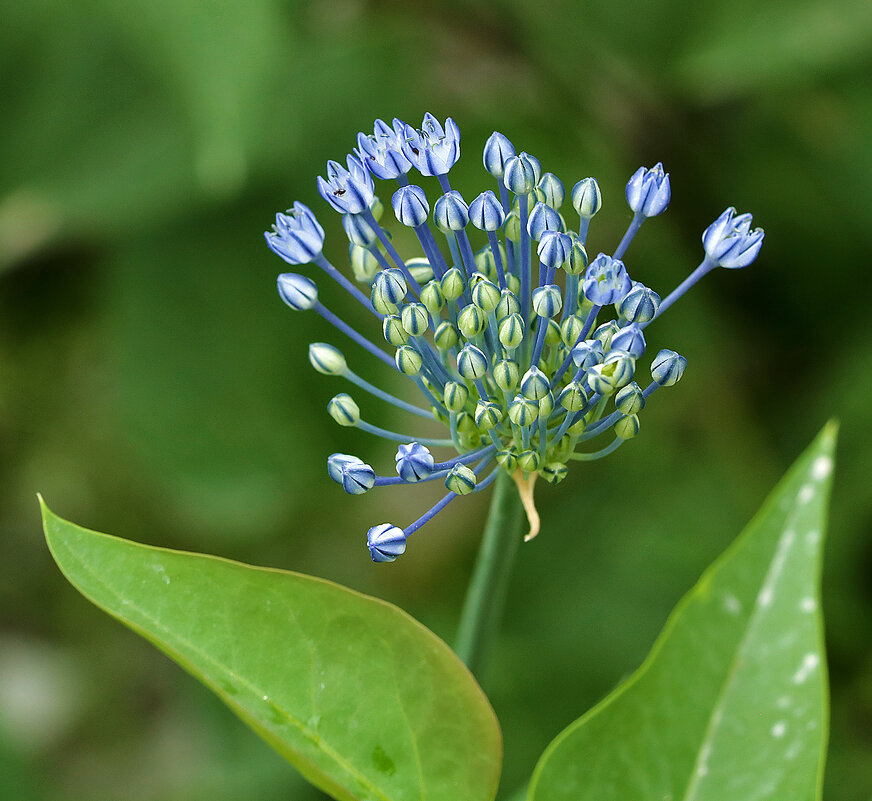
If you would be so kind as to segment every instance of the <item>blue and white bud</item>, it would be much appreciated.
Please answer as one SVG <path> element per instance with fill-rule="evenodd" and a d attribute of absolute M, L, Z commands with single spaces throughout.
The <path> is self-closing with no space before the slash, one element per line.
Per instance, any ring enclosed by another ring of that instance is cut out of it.
<path fill-rule="evenodd" d="M 432 114 L 428 113 L 423 118 L 421 129 L 417 130 L 406 124 L 404 131 L 404 140 L 402 144 L 402 152 L 415 168 L 427 176 L 446 175 L 457 161 L 460 155 L 460 130 L 452 118 L 447 118 L 444 127 Z"/>
<path fill-rule="evenodd" d="M 309 346 L 309 360 L 311 364 L 317 372 L 327 375 L 341 375 L 346 371 L 347 365 L 344 355 L 335 347 L 326 343 L 311 343 Z"/>
<path fill-rule="evenodd" d="M 504 164 L 507 159 L 516 155 L 515 149 L 511 142 L 501 133 L 494 131 L 485 144 L 483 154 L 483 163 L 486 170 L 493 176 L 498 179 L 502 179 L 504 172 Z"/>
<path fill-rule="evenodd" d="M 654 381 L 661 386 L 671 386 L 677 383 L 683 375 L 687 364 L 686 358 L 671 350 L 667 349 L 662 349 L 655 357 L 651 366 L 651 374 Z"/>
<path fill-rule="evenodd" d="M 420 285 L 421 285 L 434 278 L 434 274 L 432 268 L 427 259 L 423 257 L 415 257 L 406 259 L 406 266 L 411 277 Z"/>
<path fill-rule="evenodd" d="M 670 202 L 671 192 L 669 173 L 664 173 L 662 164 L 658 162 L 653 168 L 647 169 L 641 166 L 629 180 L 626 189 L 626 196 L 628 204 L 633 212 L 648 217 L 652 217 L 664 212 Z"/>
<path fill-rule="evenodd" d="M 712 264 L 730 269 L 738 269 L 749 265 L 755 260 L 762 246 L 764 235 L 763 229 L 759 228 L 751 230 L 752 214 L 736 215 L 736 210 L 731 207 L 723 212 L 718 219 L 709 226 L 703 234 L 702 239 L 707 258 Z"/>
<path fill-rule="evenodd" d="M 409 334 L 404 328 L 401 317 L 397 315 L 386 315 L 382 320 L 384 338 L 391 346 L 398 347 L 407 343 Z"/>
<path fill-rule="evenodd" d="M 527 399 L 538 401 L 545 397 L 549 392 L 550 386 L 550 382 L 547 375 L 534 365 L 525 373 L 521 380 L 521 392 Z"/>
<path fill-rule="evenodd" d="M 635 282 L 630 291 L 618 305 L 617 310 L 620 316 L 633 323 L 647 323 L 655 317 L 660 305 L 661 299 L 658 293 L 639 282 Z"/>
<path fill-rule="evenodd" d="M 458 495 L 465 495 L 470 493 L 475 489 L 477 481 L 476 476 L 472 469 L 463 464 L 455 464 L 447 476 L 445 482 L 446 488 Z"/>
<path fill-rule="evenodd" d="M 537 248 L 537 253 L 541 263 L 550 268 L 559 268 L 569 259 L 573 246 L 572 239 L 569 235 L 552 230 L 542 232 L 541 239 Z"/>
<path fill-rule="evenodd" d="M 632 284 L 622 261 L 613 258 L 601 252 L 587 268 L 583 282 L 583 291 L 586 298 L 597 306 L 602 306 L 620 302 L 630 291 Z"/>
<path fill-rule="evenodd" d="M 532 306 L 535 314 L 542 318 L 550 319 L 556 316 L 560 311 L 562 307 L 562 299 L 560 287 L 554 284 L 550 284 L 545 286 L 537 287 L 532 294 Z"/>
<path fill-rule="evenodd" d="M 645 407 L 646 399 L 642 390 L 636 382 L 632 381 L 616 393 L 614 401 L 616 409 L 620 412 L 627 415 L 635 414 Z"/>
<path fill-rule="evenodd" d="M 401 444 L 398 448 L 395 458 L 397 474 L 406 482 L 418 482 L 430 476 L 434 469 L 434 458 L 428 449 L 417 442 L 407 444 Z"/>
<path fill-rule="evenodd" d="M 504 164 L 503 184 L 510 190 L 516 194 L 527 194 L 533 190 L 541 176 L 541 168 L 539 160 L 522 151 L 519 155 L 509 157 Z"/>
<path fill-rule="evenodd" d="M 361 459 L 353 455 L 339 453 L 335 453 L 328 456 L 327 465 L 328 475 L 335 483 L 342 484 L 342 470 L 345 465 L 349 463 L 363 463 Z"/>
<path fill-rule="evenodd" d="M 468 207 L 459 192 L 453 190 L 439 197 L 434 208 L 434 220 L 442 232 L 463 230 L 469 222 L 469 212 Z"/>
<path fill-rule="evenodd" d="M 469 218 L 473 225 L 480 230 L 491 232 L 496 231 L 504 224 L 506 215 L 499 200 L 493 191 L 484 191 L 470 203 L 468 210 Z"/>
<path fill-rule="evenodd" d="M 373 487 L 375 482 L 375 471 L 371 466 L 358 459 L 358 460 L 347 462 L 341 465 L 340 474 L 340 482 L 346 493 L 353 495 L 360 495 L 365 493 Z"/>
<path fill-rule="evenodd" d="M 563 184 L 557 176 L 549 172 L 545 172 L 537 183 L 537 189 L 543 193 L 546 202 L 552 209 L 556 210 L 560 208 L 565 199 L 565 189 Z"/>
<path fill-rule="evenodd" d="M 642 356 L 646 347 L 646 341 L 641 326 L 636 323 L 631 323 L 621 329 L 612 337 L 609 348 L 625 351 L 631 354 L 634 358 L 638 358 Z"/>
<path fill-rule="evenodd" d="M 593 338 L 601 342 L 606 352 L 611 346 L 611 342 L 614 336 L 621 328 L 615 320 L 609 320 L 601 325 L 594 331 Z"/>
<path fill-rule="evenodd" d="M 360 162 L 376 177 L 383 180 L 396 178 L 408 172 L 413 167 L 402 151 L 402 145 L 405 133 L 405 123 L 395 118 L 391 127 L 379 119 L 375 121 L 373 135 L 359 133 L 357 139 L 358 147 L 355 152 Z"/>
<path fill-rule="evenodd" d="M 603 361 L 605 353 L 604 345 L 598 339 L 589 339 L 576 344 L 572 349 L 571 353 L 573 363 L 579 368 L 586 370 Z"/>
<path fill-rule="evenodd" d="M 325 234 L 314 215 L 308 207 L 298 201 L 284 214 L 278 213 L 271 231 L 263 233 L 268 247 L 288 263 L 294 265 L 310 263 L 322 251 Z"/>
<path fill-rule="evenodd" d="M 385 523 L 370 528 L 367 534 L 367 545 L 372 561 L 378 563 L 391 562 L 404 553 L 406 548 L 406 536 L 403 530 L 389 523 Z"/>
<path fill-rule="evenodd" d="M 586 372 L 586 379 L 590 387 L 596 392 L 602 395 L 607 395 L 611 394 L 631 381 L 634 375 L 634 360 L 631 355 L 623 351 L 614 350 L 609 352 L 605 357 L 602 363 L 593 366 Z"/>
<path fill-rule="evenodd" d="M 427 331 L 429 324 L 429 315 L 425 306 L 421 303 L 411 303 L 404 306 L 401 313 L 401 320 L 403 328 L 412 337 L 421 336 Z"/>
<path fill-rule="evenodd" d="M 318 297 L 317 287 L 312 280 L 302 275 L 290 273 L 283 273 L 278 276 L 277 283 L 278 292 L 282 300 L 291 308 L 298 311 L 311 309 L 317 301 Z"/>
<path fill-rule="evenodd" d="M 378 236 L 369 223 L 361 214 L 343 214 L 342 219 L 343 228 L 350 242 L 355 245 L 366 248 L 371 248 L 378 240 Z"/>
<path fill-rule="evenodd" d="M 425 223 L 428 218 L 430 207 L 425 192 L 421 187 L 414 185 L 406 185 L 397 190 L 392 197 L 392 205 L 396 219 L 403 225 L 415 228 Z"/>
<path fill-rule="evenodd" d="M 463 378 L 473 380 L 484 378 L 487 372 L 487 357 L 480 349 L 471 344 L 466 344 L 459 353 L 457 359 L 458 372 Z"/>
<path fill-rule="evenodd" d="M 514 360 L 510 359 L 504 359 L 495 363 L 492 371 L 493 375 L 494 381 L 499 388 L 505 392 L 513 392 L 517 389 L 520 379 L 520 371 L 518 363 Z"/>
<path fill-rule="evenodd" d="M 576 211 L 582 219 L 592 219 L 601 208 L 602 204 L 602 200 L 600 188 L 596 179 L 592 177 L 588 177 L 576 183 L 572 190 L 571 196 L 572 204 Z"/>
<path fill-rule="evenodd" d="M 372 292 L 374 296 L 378 296 L 379 300 L 385 304 L 398 305 L 402 303 L 407 293 L 407 286 L 405 278 L 400 270 L 395 268 L 383 270 L 377 274 L 373 286 Z"/>
<path fill-rule="evenodd" d="M 320 194 L 335 210 L 341 213 L 359 214 L 369 209 L 374 199 L 374 186 L 371 174 L 354 156 L 348 155 L 347 160 L 348 170 L 334 161 L 327 161 L 327 180 L 318 175 L 317 186 Z"/>
<path fill-rule="evenodd" d="M 422 367 L 423 361 L 421 355 L 416 349 L 409 345 L 402 345 L 395 351 L 395 362 L 398 369 L 401 373 L 410 376 L 414 376 L 418 375 Z"/>
<path fill-rule="evenodd" d="M 537 202 L 530 211 L 527 226 L 527 232 L 534 241 L 540 241 L 546 232 L 561 232 L 563 229 L 562 221 L 557 211 L 543 202 Z M 567 257 L 568 253 L 569 244 L 567 245 Z"/>
<path fill-rule="evenodd" d="M 329 402 L 327 408 L 329 414 L 339 425 L 347 427 L 355 427 L 360 421 L 360 411 L 358 406 L 349 394 L 341 393 L 333 397 Z"/>

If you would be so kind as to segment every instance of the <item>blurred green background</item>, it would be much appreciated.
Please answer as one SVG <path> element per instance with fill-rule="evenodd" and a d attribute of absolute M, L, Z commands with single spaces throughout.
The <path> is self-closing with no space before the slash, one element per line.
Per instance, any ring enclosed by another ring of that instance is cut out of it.
<path fill-rule="evenodd" d="M 397 602 L 450 641 L 486 509 L 485 497 L 449 506 L 396 566 L 371 565 L 362 542 L 367 527 L 389 519 L 405 526 L 440 495 L 432 486 L 345 496 L 325 475 L 326 454 L 352 451 L 389 473 L 393 449 L 330 421 L 323 406 L 341 385 L 310 370 L 305 345 L 321 339 L 343 347 L 354 369 L 383 383 L 385 374 L 313 315 L 292 314 L 276 297 L 274 278 L 285 266 L 265 248 L 261 233 L 295 198 L 311 205 L 328 229 L 327 256 L 343 264 L 346 244 L 338 219 L 317 196 L 314 180 L 328 158 L 341 159 L 376 117 L 454 116 L 461 128 L 464 155 L 451 180 L 468 198 L 493 185 L 479 162 L 482 143 L 495 127 L 571 185 L 584 175 L 598 176 L 606 203 L 590 234 L 592 251 L 613 249 L 629 219 L 622 188 L 636 166 L 662 160 L 672 175 L 673 201 L 668 213 L 645 226 L 626 259 L 632 275 L 666 293 L 700 260 L 700 231 L 728 204 L 751 212 L 768 233 L 760 260 L 744 272 L 716 271 L 656 325 L 650 345 L 676 348 L 690 360 L 684 381 L 645 410 L 642 435 L 607 461 L 576 468 L 559 488 L 538 488 L 544 533 L 522 551 L 487 686 L 506 735 L 505 791 L 517 789 L 550 739 L 640 663 L 672 606 L 745 524 L 783 471 L 831 415 L 843 422 L 824 582 L 833 710 L 826 797 L 848 801 L 872 799 L 872 402 L 872 336 L 865 307 L 872 242 L 872 4 L 855 0 L 651 0 L 617 3 L 553 1 L 537 11 L 521 0 L 450 0 L 444 3 L 147 0 L 4 3 L 0 42 L 0 736 L 0 797 L 52 801 L 314 799 L 320 796 L 179 668 L 79 597 L 56 570 L 41 539 L 35 491 L 66 518 L 132 539 L 309 572 Z M 322 280 L 326 302 L 356 318 L 356 309 Z M 361 397 L 366 419 L 388 424 L 386 409 Z"/>

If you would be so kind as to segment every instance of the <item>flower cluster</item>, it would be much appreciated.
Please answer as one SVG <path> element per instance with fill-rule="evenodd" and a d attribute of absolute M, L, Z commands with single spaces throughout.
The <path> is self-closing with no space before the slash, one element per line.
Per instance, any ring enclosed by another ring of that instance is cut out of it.
<path fill-rule="evenodd" d="M 460 157 L 460 130 L 451 118 L 442 124 L 428 113 L 418 130 L 397 119 L 390 126 L 378 119 L 372 135 L 361 133 L 345 167 L 329 160 L 326 177 L 316 179 L 320 194 L 342 217 L 354 283 L 323 257 L 324 231 L 309 208 L 297 201 L 265 235 L 268 246 L 290 265 L 315 264 L 347 291 L 378 321 L 390 353 L 324 307 L 313 279 L 293 272 L 278 276 L 278 294 L 294 310 L 315 310 L 338 330 L 418 386 L 426 405 L 415 405 L 382 390 L 353 373 L 339 349 L 324 343 L 310 344 L 309 361 L 319 373 L 338 376 L 399 409 L 447 426 L 446 438 L 415 437 L 384 430 L 364 421 L 353 398 L 344 392 L 331 399 L 327 409 L 335 421 L 401 443 L 396 453 L 396 475 L 382 476 L 356 455 L 334 454 L 328 458 L 328 475 L 352 495 L 390 484 L 442 481 L 449 492 L 431 509 L 404 529 L 386 522 L 369 529 L 367 543 L 374 562 L 392 561 L 404 552 L 408 538 L 456 497 L 485 489 L 503 469 L 516 480 L 531 521 L 530 538 L 539 529 L 531 492 L 537 476 L 556 484 L 566 476 L 568 462 L 606 457 L 639 432 L 639 414 L 657 389 L 677 383 L 687 361 L 673 350 L 660 350 L 650 363 L 650 382 L 642 378 L 638 366 L 646 351 L 646 327 L 714 267 L 741 268 L 753 262 L 762 246 L 763 230 L 751 228 L 751 216 L 729 208 L 703 232 L 704 259 L 666 298 L 629 276 L 623 257 L 644 221 L 665 211 L 672 197 L 669 177 L 660 164 L 636 171 L 625 188 L 633 218 L 615 252 L 588 257 L 588 227 L 603 203 L 596 179 L 579 180 L 568 195 L 579 222 L 570 226 L 563 215 L 566 190 L 559 178 L 496 131 L 485 143 L 482 163 L 497 185 L 468 202 L 449 184 L 448 173 Z M 375 193 L 374 179 L 398 183 L 390 203 L 398 224 L 412 229 L 424 256 L 404 260 L 380 222 L 385 209 Z M 440 192 L 434 203 L 409 175 L 414 171 L 437 180 Z M 587 442 L 603 434 L 612 437 L 602 448 L 586 450 Z M 429 448 L 453 448 L 455 455 L 437 461 Z"/>

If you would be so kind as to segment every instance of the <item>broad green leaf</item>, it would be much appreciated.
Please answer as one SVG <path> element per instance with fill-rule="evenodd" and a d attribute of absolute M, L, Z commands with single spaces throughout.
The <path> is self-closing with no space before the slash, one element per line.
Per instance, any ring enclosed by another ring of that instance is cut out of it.
<path fill-rule="evenodd" d="M 309 781 L 342 801 L 408 801 L 415 798 L 430 801 L 489 801 L 495 796 L 501 759 L 501 734 L 491 707 L 472 676 L 441 640 L 398 608 L 323 580 L 298 574 L 243 565 L 223 559 L 145 546 L 81 528 L 57 517 L 43 504 L 43 523 L 49 548 L 64 574 L 88 599 L 154 644 L 210 688 L 257 733 L 299 769 Z"/>
<path fill-rule="evenodd" d="M 821 551 L 836 432 L 831 422 L 785 477 L 741 537 L 714 564 L 675 609 L 645 663 L 622 686 L 559 735 L 545 751 L 533 775 L 528 797 L 533 801 L 808 801 L 820 797 L 827 722 L 827 696 L 818 587 Z"/>

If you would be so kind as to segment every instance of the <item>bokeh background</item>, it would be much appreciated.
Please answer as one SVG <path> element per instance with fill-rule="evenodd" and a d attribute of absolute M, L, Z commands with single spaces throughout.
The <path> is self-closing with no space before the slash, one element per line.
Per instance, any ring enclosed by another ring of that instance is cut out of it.
<path fill-rule="evenodd" d="M 326 454 L 350 450 L 389 471 L 393 449 L 330 421 L 324 403 L 343 387 L 309 369 L 306 343 L 323 339 L 343 347 L 354 369 L 381 382 L 392 380 L 313 315 L 291 313 L 277 298 L 273 281 L 284 265 L 265 248 L 261 233 L 295 198 L 313 206 L 328 229 L 327 255 L 338 264 L 347 256 L 339 220 L 317 196 L 314 180 L 328 158 L 341 159 L 377 116 L 418 122 L 426 110 L 459 121 L 464 154 L 451 179 L 469 198 L 492 185 L 480 162 L 481 145 L 495 127 L 571 184 L 593 173 L 606 198 L 591 234 L 591 249 L 613 249 L 628 221 L 622 186 L 637 166 L 662 160 L 673 177 L 670 211 L 645 226 L 626 258 L 632 275 L 666 293 L 699 261 L 701 230 L 728 204 L 751 212 L 768 233 L 760 260 L 746 271 L 716 271 L 656 325 L 650 345 L 676 348 L 690 360 L 685 379 L 645 410 L 641 435 L 606 461 L 573 469 L 563 485 L 538 489 L 544 532 L 522 551 L 486 686 L 506 734 L 505 792 L 519 788 L 549 740 L 639 664 L 675 602 L 742 528 L 785 469 L 831 415 L 843 423 L 823 586 L 834 709 L 826 797 L 848 801 L 872 799 L 872 493 L 870 485 L 872 339 L 867 310 L 872 235 L 872 4 L 855 0 L 649 0 L 619 3 L 452 0 L 441 3 L 263 0 L 35 0 L 5 4 L 0 32 L 0 737 L 0 796 L 25 801 L 212 801 L 320 798 L 200 686 L 156 651 L 88 604 L 60 577 L 43 544 L 34 492 L 71 520 L 132 539 L 314 573 L 396 602 L 450 641 L 486 510 L 485 497 L 457 502 L 420 534 L 400 564 L 375 567 L 362 546 L 367 526 L 389 519 L 406 525 L 439 496 L 432 486 L 346 497 L 325 475 Z M 362 396 L 363 413 L 374 423 L 390 423 L 385 408 Z M 322 281 L 329 303 L 356 318 L 356 310 Z"/>

